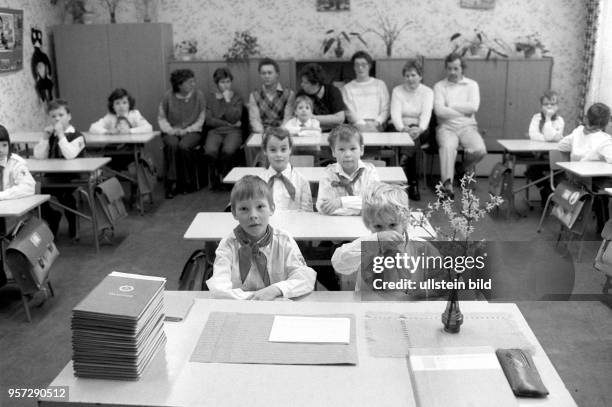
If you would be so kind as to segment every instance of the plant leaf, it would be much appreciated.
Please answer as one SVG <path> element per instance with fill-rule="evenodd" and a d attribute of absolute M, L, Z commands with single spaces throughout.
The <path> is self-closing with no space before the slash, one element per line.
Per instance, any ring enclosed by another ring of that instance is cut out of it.
<path fill-rule="evenodd" d="M 450 38 L 450 41 L 452 41 L 461 36 L 461 33 L 457 33 L 453 34 Z"/>
<path fill-rule="evenodd" d="M 331 29 L 327 31 L 326 32 L 327 35 L 332 33 L 333 31 L 334 33 L 334 29 Z"/>
<path fill-rule="evenodd" d="M 341 33 L 343 37 L 344 37 L 346 41 L 350 43 L 350 39 L 346 32 L 344 31 L 341 32 Z"/>
<path fill-rule="evenodd" d="M 323 54 L 326 54 L 332 46 L 336 40 L 335 38 L 331 38 L 326 41 L 324 41 L 323 46 Z"/>

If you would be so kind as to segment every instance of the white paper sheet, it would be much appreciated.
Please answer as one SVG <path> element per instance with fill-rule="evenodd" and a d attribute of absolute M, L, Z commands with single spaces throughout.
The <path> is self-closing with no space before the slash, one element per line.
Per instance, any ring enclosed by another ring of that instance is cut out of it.
<path fill-rule="evenodd" d="M 337 343 L 350 344 L 350 318 L 305 317 L 295 316 L 275 316 L 273 324 L 270 332 L 269 341 L 274 342 L 315 343 Z"/>

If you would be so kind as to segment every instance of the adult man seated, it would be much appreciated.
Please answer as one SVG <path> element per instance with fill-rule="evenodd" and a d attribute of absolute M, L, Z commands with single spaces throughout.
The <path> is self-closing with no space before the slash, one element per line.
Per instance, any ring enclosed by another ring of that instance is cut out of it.
<path fill-rule="evenodd" d="M 262 84 L 261 88 L 253 91 L 250 95 L 248 105 L 250 126 L 253 133 L 263 133 L 264 129 L 271 126 L 276 127 L 280 126 L 292 117 L 295 94 L 291 89 L 283 87 L 279 81 L 279 67 L 277 62 L 269 58 L 265 58 L 260 61 L 258 68 Z"/>
<path fill-rule="evenodd" d="M 323 69 L 319 64 L 313 63 L 309 63 L 301 69 L 299 75 L 301 88 L 296 95 L 308 95 L 313 101 L 313 110 L 314 118 L 318 120 L 323 130 L 329 130 L 345 122 L 345 107 L 340 90 L 335 86 L 327 82 L 325 73 Z"/>
<path fill-rule="evenodd" d="M 436 138 L 438 142 L 443 190 L 449 198 L 454 199 L 453 187 L 454 167 L 459 145 L 463 147 L 465 154 L 463 165 L 463 172 L 469 172 L 474 171 L 475 164 L 479 162 L 487 153 L 485 143 L 478 131 L 475 114 L 478 110 L 480 102 L 479 86 L 477 82 L 462 75 L 466 65 L 459 54 L 450 54 L 445 59 L 445 66 L 447 77 L 434 85 L 434 109 L 438 122 Z"/>

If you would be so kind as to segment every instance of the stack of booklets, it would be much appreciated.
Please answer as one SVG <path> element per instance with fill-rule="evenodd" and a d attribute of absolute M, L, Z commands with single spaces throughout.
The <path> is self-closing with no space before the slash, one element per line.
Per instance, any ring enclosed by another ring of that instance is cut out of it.
<path fill-rule="evenodd" d="M 74 308 L 71 322 L 73 353 L 73 364 L 76 377 L 82 377 L 121 380 L 138 380 L 159 349 L 165 345 L 163 300 L 165 285 L 164 278 L 112 272 L 83 300 Z"/>

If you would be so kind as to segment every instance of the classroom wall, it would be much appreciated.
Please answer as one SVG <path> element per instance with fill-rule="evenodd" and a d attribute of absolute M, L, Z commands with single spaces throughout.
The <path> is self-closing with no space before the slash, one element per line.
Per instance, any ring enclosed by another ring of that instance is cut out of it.
<path fill-rule="evenodd" d="M 24 29 L 23 34 L 24 48 L 23 69 L 19 71 L 0 74 L 0 123 L 7 127 L 10 131 L 43 129 L 46 117 L 44 107 L 39 100 L 34 87 L 35 83 L 30 68 L 30 64 L 33 48 L 30 38 L 30 30 L 34 25 L 43 31 L 43 50 L 51 59 L 50 50 L 50 34 L 52 26 L 58 24 L 62 21 L 61 9 L 51 5 L 49 0 L 0 0 L 0 8 L 20 9 L 24 11 Z"/>

